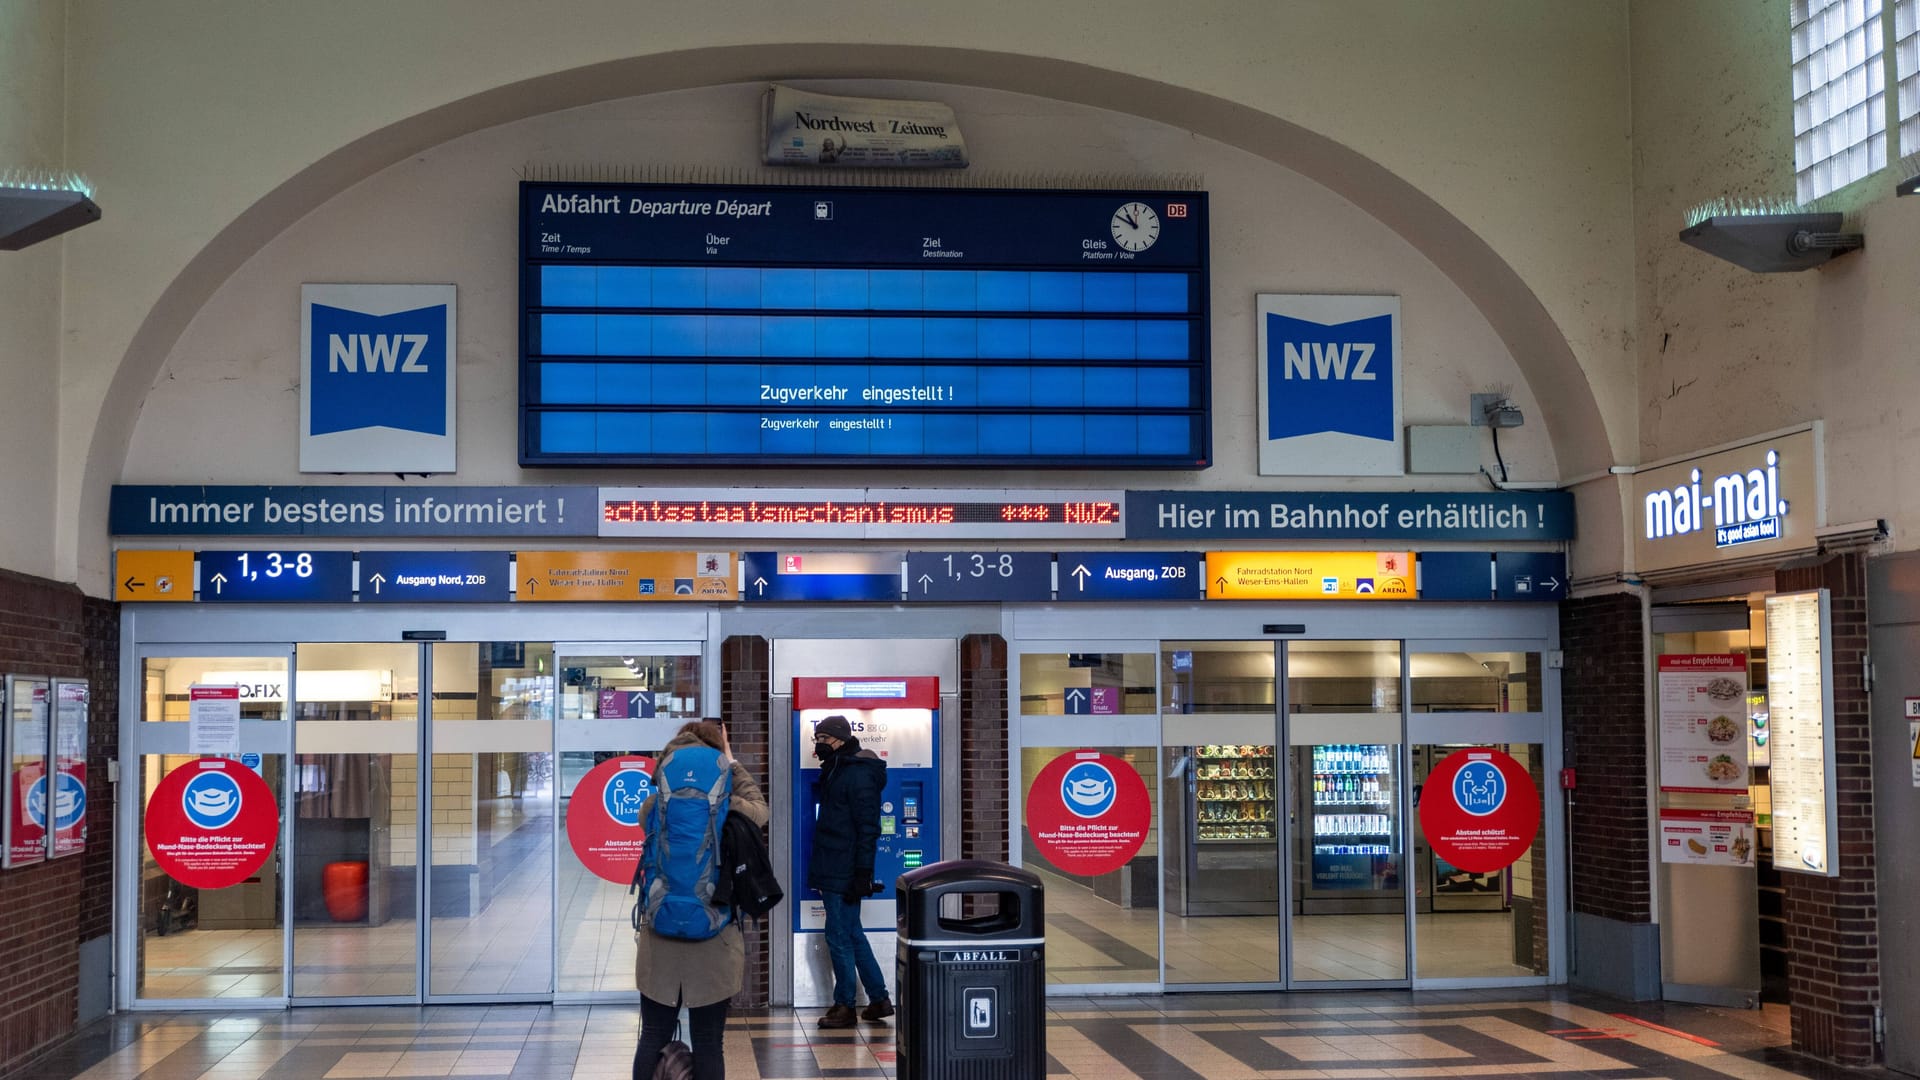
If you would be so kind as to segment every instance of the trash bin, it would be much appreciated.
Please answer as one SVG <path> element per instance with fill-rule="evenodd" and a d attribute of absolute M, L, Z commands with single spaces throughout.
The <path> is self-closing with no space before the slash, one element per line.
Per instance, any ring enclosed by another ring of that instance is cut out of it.
<path fill-rule="evenodd" d="M 1003 864 L 976 860 L 955 860 L 928 865 L 901 875 L 896 882 L 898 917 L 896 1048 L 899 1080 L 1025 1080 L 1045 1076 L 1045 998 L 1043 885 L 1035 874 Z"/>

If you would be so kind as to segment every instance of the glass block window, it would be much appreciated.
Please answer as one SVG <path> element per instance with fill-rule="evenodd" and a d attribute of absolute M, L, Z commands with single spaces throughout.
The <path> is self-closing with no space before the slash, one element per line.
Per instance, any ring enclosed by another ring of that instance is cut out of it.
<path fill-rule="evenodd" d="M 1798 201 L 1805 204 L 1885 166 L 1887 153 L 1881 0 L 1791 0 L 1791 48 L 1794 103 L 1795 162 Z"/>
<path fill-rule="evenodd" d="M 1896 0 L 1894 8 L 1895 38 L 1895 74 L 1898 91 L 1898 153 L 1905 155 L 1920 154 L 1920 0 Z"/>

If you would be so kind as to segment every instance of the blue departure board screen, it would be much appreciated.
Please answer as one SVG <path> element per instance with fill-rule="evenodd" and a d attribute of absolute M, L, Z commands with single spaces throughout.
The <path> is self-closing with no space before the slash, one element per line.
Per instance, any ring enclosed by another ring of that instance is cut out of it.
<path fill-rule="evenodd" d="M 1210 463 L 1207 207 L 1205 193 L 681 186 L 522 183 L 521 464 L 530 466 L 666 465 L 1200 468 Z"/>

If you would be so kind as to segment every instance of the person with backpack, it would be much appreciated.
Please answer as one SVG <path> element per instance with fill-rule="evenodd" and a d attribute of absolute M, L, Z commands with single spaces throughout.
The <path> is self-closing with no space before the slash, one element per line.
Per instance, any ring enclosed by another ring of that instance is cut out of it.
<path fill-rule="evenodd" d="M 657 757 L 652 790 L 640 813 L 647 832 L 638 878 L 642 891 L 638 907 L 636 983 L 641 993 L 642 1028 L 634 1060 L 633 1080 L 651 1080 L 664 1049 L 674 1035 L 681 1006 L 690 1010 L 692 1080 L 724 1080 L 723 1036 L 730 1000 L 744 984 L 744 940 L 730 904 L 715 905 L 713 893 L 720 875 L 722 835 L 729 813 L 740 815 L 757 830 L 768 824 L 769 804 L 749 770 L 733 758 L 723 722 L 709 718 L 685 724 Z"/>
<path fill-rule="evenodd" d="M 862 749 L 846 716 L 835 714 L 820 720 L 814 727 L 814 754 L 823 763 L 814 787 L 816 810 L 807 885 L 821 893 L 825 914 L 825 935 L 834 973 L 833 1003 L 817 1025 L 822 1029 L 855 1028 L 858 1018 L 877 1023 L 894 1014 L 884 976 L 863 930 L 860 905 L 874 891 L 873 872 L 879 836 L 882 794 L 886 781 L 886 763 L 870 750 Z M 856 1015 L 856 979 L 866 990 L 869 1005 Z"/>

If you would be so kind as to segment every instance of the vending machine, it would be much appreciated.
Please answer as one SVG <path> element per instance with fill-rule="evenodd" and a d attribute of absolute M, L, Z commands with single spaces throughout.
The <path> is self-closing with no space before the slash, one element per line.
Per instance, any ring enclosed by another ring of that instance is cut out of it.
<path fill-rule="evenodd" d="M 1311 755 L 1295 755 L 1295 791 L 1301 804 L 1297 818 L 1310 841 L 1305 866 L 1299 867 L 1300 911 L 1306 914 L 1352 914 L 1403 911 L 1404 835 L 1399 818 L 1398 764 L 1393 746 L 1382 744 L 1328 744 L 1311 746 Z"/>
<path fill-rule="evenodd" d="M 933 675 L 890 678 L 794 678 L 792 687 L 793 839 L 788 889 L 794 935 L 795 1005 L 824 1004 L 833 982 L 824 940 L 825 914 L 820 895 L 806 885 L 816 811 L 814 785 L 820 774 L 820 763 L 812 754 L 814 725 L 829 715 L 845 715 L 861 747 L 887 762 L 873 875 L 882 888 L 861 905 L 861 920 L 883 970 L 891 980 L 896 933 L 895 882 L 900 873 L 940 860 L 939 679 Z"/>

